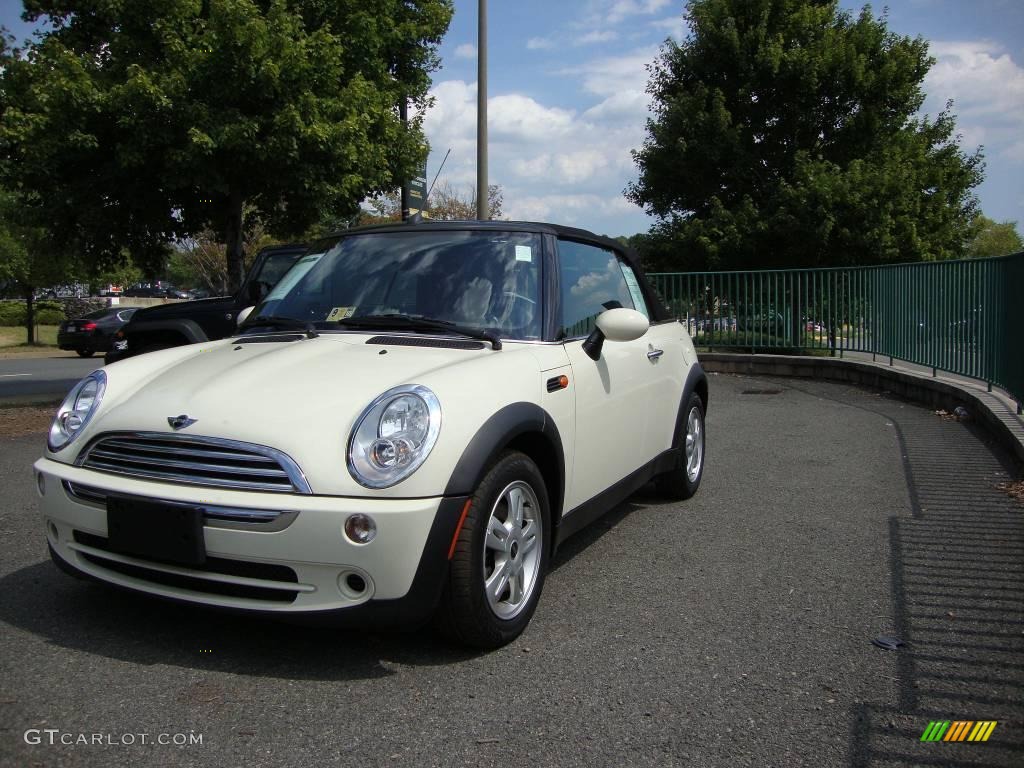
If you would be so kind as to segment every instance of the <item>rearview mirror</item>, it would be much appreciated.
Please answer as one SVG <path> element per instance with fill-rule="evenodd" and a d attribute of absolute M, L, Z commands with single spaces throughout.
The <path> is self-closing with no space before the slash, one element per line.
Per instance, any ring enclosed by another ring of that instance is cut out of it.
<path fill-rule="evenodd" d="M 595 322 L 596 327 L 583 343 L 582 347 L 586 354 L 595 361 L 599 360 L 605 339 L 618 342 L 632 341 L 639 338 L 645 334 L 649 328 L 649 320 L 641 313 L 633 309 L 622 308 L 608 309 L 599 315 Z"/>

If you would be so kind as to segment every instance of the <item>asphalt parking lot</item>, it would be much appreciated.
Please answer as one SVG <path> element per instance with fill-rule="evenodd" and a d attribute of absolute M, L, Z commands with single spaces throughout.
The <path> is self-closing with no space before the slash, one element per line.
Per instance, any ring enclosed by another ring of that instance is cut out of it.
<path fill-rule="evenodd" d="M 0 438 L 0 532 L 0 764 L 7 766 L 451 766 L 716 766 L 1023 765 L 1024 749 L 1024 508 L 996 487 L 1020 471 L 969 426 L 880 394 L 841 385 L 791 380 L 712 376 L 708 423 L 708 464 L 700 494 L 678 506 L 641 493 L 562 547 L 531 625 L 519 640 L 499 652 L 476 654 L 449 647 L 427 634 L 355 634 L 266 623 L 160 603 L 75 581 L 53 568 L 47 556 L 30 469 L 44 437 Z M 921 743 L 921 734 L 932 720 L 998 721 L 987 743 Z M 45 729 L 57 729 L 56 740 L 99 734 L 111 744 L 48 745 Z M 202 744 L 140 744 L 141 733 L 149 738 L 201 735 Z M 883 634 L 905 642 L 898 651 L 883 650 L 870 642 Z M 40 732 L 40 744 L 25 743 L 28 729 Z"/>

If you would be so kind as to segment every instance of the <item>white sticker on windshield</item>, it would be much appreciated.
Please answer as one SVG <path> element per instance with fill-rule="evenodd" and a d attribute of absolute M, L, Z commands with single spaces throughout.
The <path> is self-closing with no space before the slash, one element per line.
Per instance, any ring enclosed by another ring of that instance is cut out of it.
<path fill-rule="evenodd" d="M 532 261 L 532 246 L 516 245 L 515 248 L 515 255 L 516 261 L 531 263 Z"/>
<path fill-rule="evenodd" d="M 357 307 L 353 306 L 351 307 L 334 307 L 326 318 L 327 321 L 337 321 L 351 317 L 354 313 Z"/>

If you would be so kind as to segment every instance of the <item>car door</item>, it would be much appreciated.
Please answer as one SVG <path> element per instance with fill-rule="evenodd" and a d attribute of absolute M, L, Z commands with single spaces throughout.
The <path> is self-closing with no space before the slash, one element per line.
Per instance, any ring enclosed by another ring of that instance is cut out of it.
<path fill-rule="evenodd" d="M 649 358 L 648 353 L 654 349 L 650 332 L 631 342 L 605 341 L 600 359 L 594 361 L 582 350 L 582 342 L 593 329 L 597 316 L 607 309 L 622 307 L 646 311 L 638 288 L 631 290 L 624 268 L 629 266 L 614 252 L 589 243 L 560 239 L 558 245 L 560 311 L 561 315 L 559 333 L 572 368 L 572 386 L 575 397 L 576 425 L 574 459 L 565 508 L 569 510 L 596 496 L 651 460 L 660 452 L 650 432 L 650 425 L 662 407 L 654 400 L 664 395 L 657 355 Z"/>

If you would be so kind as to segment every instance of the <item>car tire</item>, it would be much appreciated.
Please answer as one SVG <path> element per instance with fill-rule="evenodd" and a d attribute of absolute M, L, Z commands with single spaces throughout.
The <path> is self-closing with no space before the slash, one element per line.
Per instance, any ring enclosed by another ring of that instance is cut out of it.
<path fill-rule="evenodd" d="M 83 358 L 86 358 L 90 357 L 94 354 L 94 350 L 90 349 L 77 349 L 76 351 L 77 355 Z"/>
<path fill-rule="evenodd" d="M 687 401 L 683 416 L 684 420 L 675 464 L 671 470 L 656 477 L 655 484 L 659 495 L 675 500 L 684 500 L 693 496 L 699 487 L 702 478 L 706 455 L 704 419 L 705 412 L 703 401 L 697 393 L 693 393 Z"/>
<path fill-rule="evenodd" d="M 435 623 L 443 634 L 466 645 L 490 649 L 501 647 L 520 635 L 532 617 L 541 593 L 550 555 L 550 508 L 544 480 L 535 463 L 522 452 L 511 451 L 503 454 L 487 473 L 471 499 L 453 548 L 448 575 Z"/>

